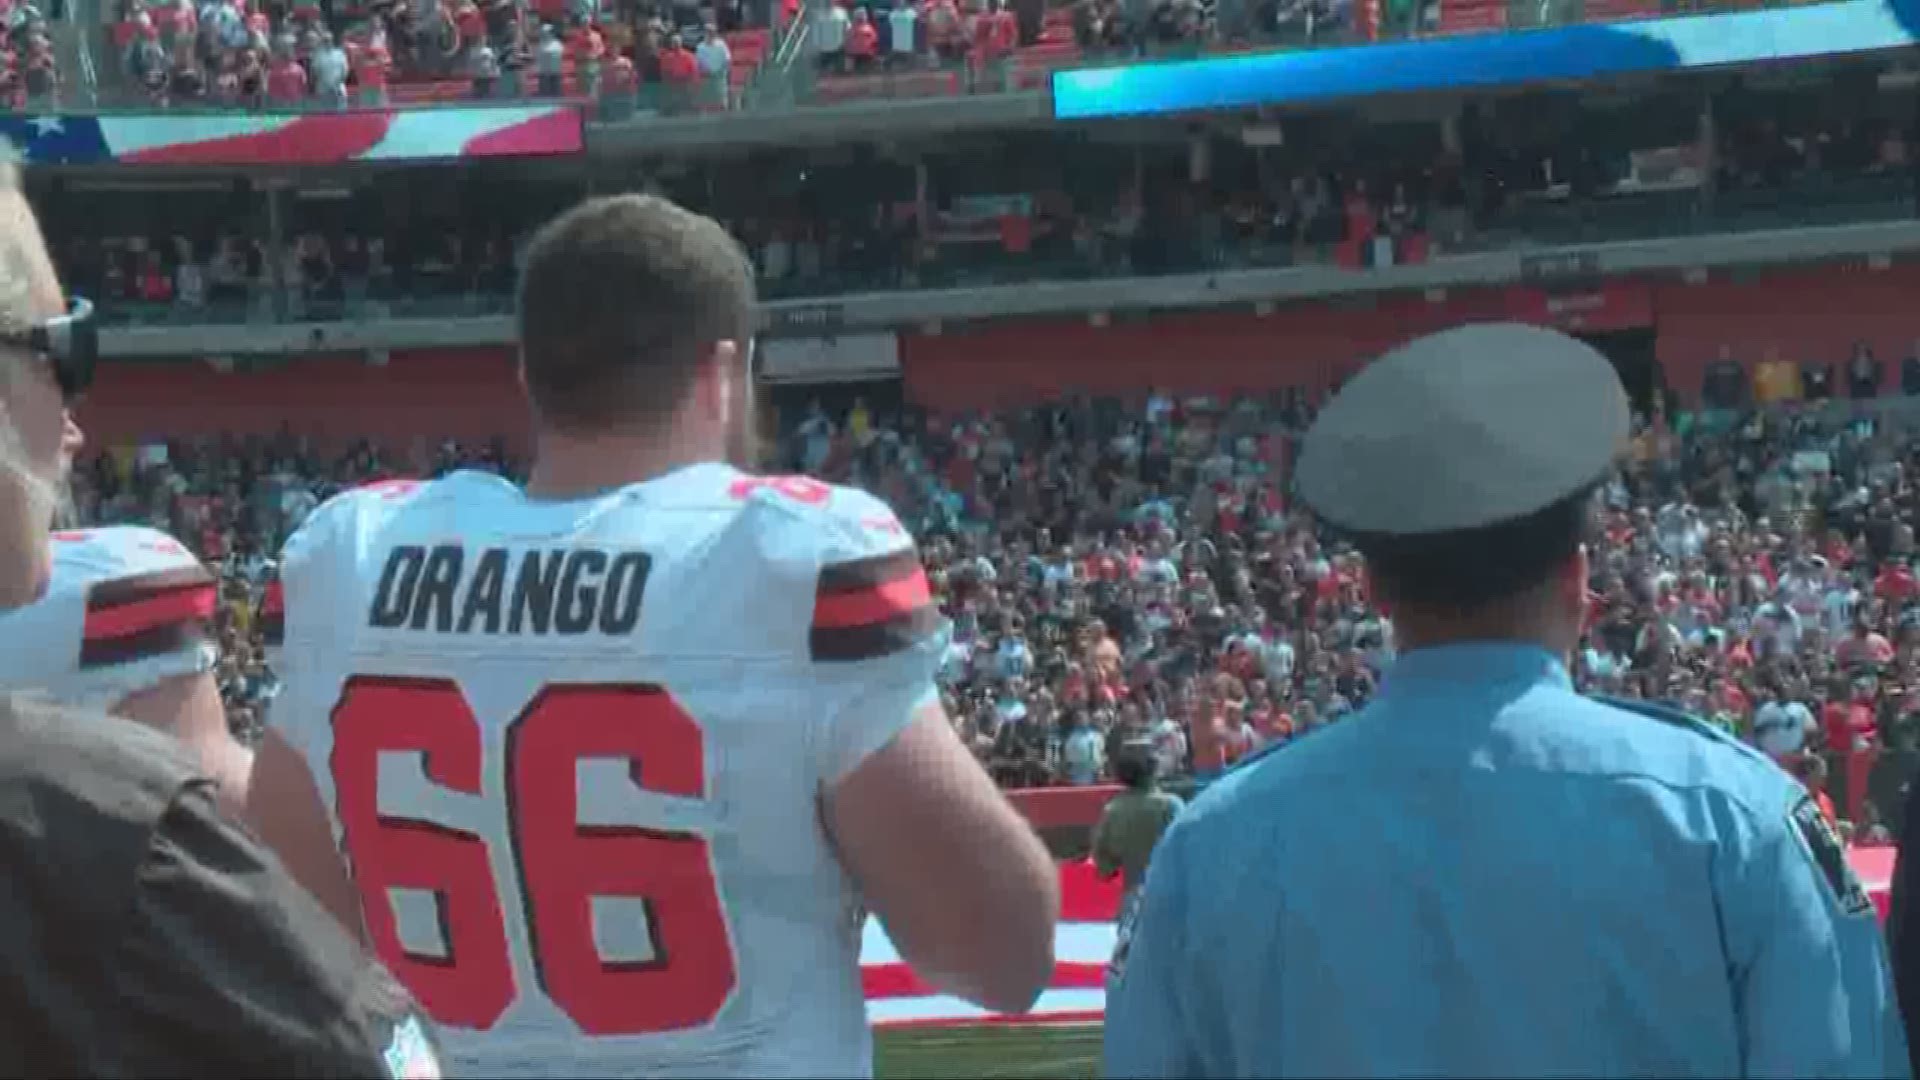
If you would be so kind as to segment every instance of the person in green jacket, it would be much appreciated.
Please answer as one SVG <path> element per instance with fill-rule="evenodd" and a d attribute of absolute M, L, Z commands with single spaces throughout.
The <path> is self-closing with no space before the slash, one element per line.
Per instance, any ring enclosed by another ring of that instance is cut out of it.
<path fill-rule="evenodd" d="M 1124 887 L 1118 913 L 1115 948 L 1107 972 L 1107 985 L 1110 992 L 1123 969 L 1140 896 L 1151 856 L 1162 834 L 1185 806 L 1182 799 L 1159 788 L 1157 758 L 1150 740 L 1131 740 L 1123 744 L 1114 760 L 1114 775 L 1126 788 L 1106 805 L 1093 834 L 1092 852 L 1097 875 L 1104 881 L 1120 875 Z"/>

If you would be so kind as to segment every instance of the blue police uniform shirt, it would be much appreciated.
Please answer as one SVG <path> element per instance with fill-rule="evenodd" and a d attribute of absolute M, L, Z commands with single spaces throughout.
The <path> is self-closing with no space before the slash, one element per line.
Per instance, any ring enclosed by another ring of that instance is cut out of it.
<path fill-rule="evenodd" d="M 1217 780 L 1177 820 L 1154 855 L 1128 961 L 1106 1009 L 1107 1077 L 1408 1075 L 1908 1076 L 1905 1042 L 1877 920 L 1850 875 L 1795 818 L 1806 792 L 1763 756 L 1700 725 L 1651 719 L 1576 695 L 1562 662 L 1536 646 L 1485 642 L 1410 651 L 1396 660 L 1375 700 L 1352 718 Z"/>

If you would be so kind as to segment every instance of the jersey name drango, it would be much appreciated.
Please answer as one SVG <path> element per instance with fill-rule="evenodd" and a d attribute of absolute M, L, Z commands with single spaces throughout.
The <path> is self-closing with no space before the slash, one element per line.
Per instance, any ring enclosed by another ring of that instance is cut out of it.
<path fill-rule="evenodd" d="M 404 545 L 393 548 L 384 564 L 367 618 L 373 629 L 492 634 L 627 635 L 637 627 L 652 559 L 646 552 L 576 547 L 516 551 L 503 547 L 483 548 L 473 557 L 460 544 Z"/>

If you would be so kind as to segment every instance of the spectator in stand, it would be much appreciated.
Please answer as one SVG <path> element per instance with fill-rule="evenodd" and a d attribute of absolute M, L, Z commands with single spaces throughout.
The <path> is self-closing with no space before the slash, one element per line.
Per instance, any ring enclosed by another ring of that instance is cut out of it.
<path fill-rule="evenodd" d="M 843 71 L 847 68 L 846 44 L 851 20 L 845 8 L 836 0 L 807 5 L 814 19 L 809 38 L 819 66 L 825 70 Z"/>
<path fill-rule="evenodd" d="M 565 49 L 554 26 L 549 24 L 541 26 L 539 42 L 534 54 L 538 94 L 543 97 L 559 97 L 564 93 Z"/>
<path fill-rule="evenodd" d="M 665 105 L 668 111 L 682 111 L 696 101 L 702 82 L 697 59 L 692 51 L 685 48 L 681 34 L 675 32 L 668 35 L 658 57 L 661 78 L 666 94 Z"/>
<path fill-rule="evenodd" d="M 328 32 L 323 31 L 318 34 L 318 41 L 309 63 L 315 99 L 325 108 L 344 109 L 348 105 L 347 84 L 350 69 L 347 53 Z"/>
<path fill-rule="evenodd" d="M 1847 365 L 1846 374 L 1849 396 L 1857 400 L 1871 399 L 1879 395 L 1884 379 L 1884 367 L 1865 342 L 1857 342 Z"/>
<path fill-rule="evenodd" d="M 377 33 L 365 44 L 352 52 L 354 82 L 357 88 L 357 104 L 364 107 L 375 108 L 388 104 L 388 83 L 393 64 L 384 33 Z"/>
<path fill-rule="evenodd" d="M 888 14 L 889 54 L 886 59 L 889 67 L 901 67 L 909 65 L 914 57 L 926 47 L 919 40 L 920 26 L 920 16 L 913 4 L 903 2 L 895 5 Z"/>
<path fill-rule="evenodd" d="M 309 85 L 308 73 L 295 54 L 295 39 L 290 35 L 284 34 L 275 39 L 273 55 L 267 73 L 267 97 L 272 104 L 287 106 L 297 105 L 308 97 Z"/>
<path fill-rule="evenodd" d="M 853 11 L 852 21 L 846 32 L 843 50 L 849 69 L 856 73 L 864 73 L 872 70 L 880 54 L 879 33 L 866 6 Z"/>
<path fill-rule="evenodd" d="M 708 87 L 708 100 L 724 108 L 727 103 L 732 62 L 731 50 L 725 39 L 713 23 L 709 22 L 704 29 L 703 35 L 695 50 L 695 57 L 699 73 Z"/>

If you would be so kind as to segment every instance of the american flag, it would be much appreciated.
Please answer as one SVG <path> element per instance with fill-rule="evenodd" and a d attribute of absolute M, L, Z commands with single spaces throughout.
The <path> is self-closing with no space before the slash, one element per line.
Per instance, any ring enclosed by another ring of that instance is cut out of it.
<path fill-rule="evenodd" d="M 999 1017 L 960 999 L 936 992 L 911 971 L 875 919 L 869 918 L 865 925 L 860 964 L 870 1022 L 879 1027 L 948 1025 L 1009 1020 L 1058 1022 L 1100 1019 L 1105 1010 L 1104 976 L 1114 945 L 1119 894 L 1118 882 L 1100 882 L 1087 861 L 1075 861 L 1061 865 L 1062 917 L 1055 939 L 1055 967 L 1051 981 L 1031 1012 L 1020 1017 Z"/>
<path fill-rule="evenodd" d="M 192 113 L 131 116 L 0 116 L 0 131 L 26 162 L 37 164 L 134 164 L 239 166 L 336 164 L 351 161 L 388 161 L 569 154 L 581 152 L 585 144 L 580 109 L 569 105 L 518 105 L 417 109 L 381 109 L 302 113 Z"/>

